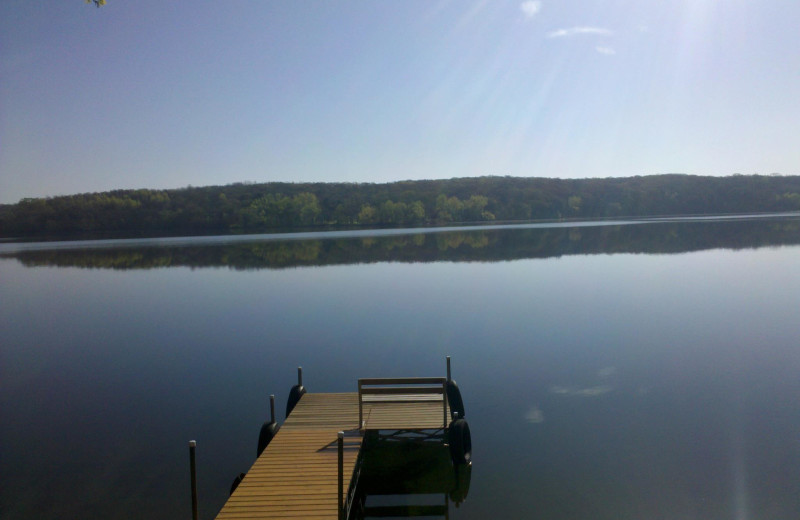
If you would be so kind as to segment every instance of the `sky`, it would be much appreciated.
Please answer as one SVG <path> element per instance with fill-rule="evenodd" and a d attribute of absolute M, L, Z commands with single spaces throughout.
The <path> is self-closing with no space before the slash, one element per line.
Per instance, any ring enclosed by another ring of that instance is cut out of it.
<path fill-rule="evenodd" d="M 3 0 L 0 4 L 0 204 L 24 198 L 134 188 L 171 188 L 249 182 L 288 181 L 371 182 L 492 175 L 575 178 L 681 173 L 704 175 L 800 173 L 800 3 L 796 0 L 520 0 L 220 1 L 111 0 L 100 9 L 78 0 Z"/>

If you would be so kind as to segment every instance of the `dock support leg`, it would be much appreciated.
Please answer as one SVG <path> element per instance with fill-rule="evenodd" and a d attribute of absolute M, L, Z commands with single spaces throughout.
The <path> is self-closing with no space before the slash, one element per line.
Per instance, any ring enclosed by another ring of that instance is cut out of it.
<path fill-rule="evenodd" d="M 343 472 L 344 460 L 343 443 L 344 431 L 339 431 L 337 435 L 338 439 L 338 497 L 337 501 L 338 507 L 338 516 L 339 520 L 345 520 L 345 507 L 343 497 L 343 489 L 344 485 Z"/>
<path fill-rule="evenodd" d="M 196 444 L 195 440 L 189 441 L 190 462 L 191 484 L 192 506 L 192 516 L 193 520 L 198 520 L 199 516 L 198 507 L 197 489 L 196 468 L 196 458 L 195 454 Z"/>

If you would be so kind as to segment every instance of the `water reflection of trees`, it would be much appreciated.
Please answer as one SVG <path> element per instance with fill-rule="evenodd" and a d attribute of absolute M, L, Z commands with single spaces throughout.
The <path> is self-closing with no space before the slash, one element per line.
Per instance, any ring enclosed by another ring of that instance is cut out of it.
<path fill-rule="evenodd" d="M 719 248 L 738 249 L 800 244 L 800 219 L 771 220 L 762 219 L 747 221 L 684 222 L 664 222 L 639 225 L 621 225 L 572 227 L 485 229 L 418 234 L 329 239 L 252 241 L 215 245 L 152 246 L 23 251 L 3 255 L 8 258 L 15 258 L 27 266 L 54 266 L 111 269 L 145 269 L 180 266 L 197 267 L 228 267 L 234 269 L 274 269 L 294 267 L 384 262 L 488 262 L 529 258 L 546 258 L 572 255 L 628 253 L 667 254 Z"/>

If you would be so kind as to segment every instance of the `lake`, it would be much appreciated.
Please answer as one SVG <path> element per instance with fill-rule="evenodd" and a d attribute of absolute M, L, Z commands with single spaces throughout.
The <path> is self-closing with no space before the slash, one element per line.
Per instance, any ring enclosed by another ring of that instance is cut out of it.
<path fill-rule="evenodd" d="M 357 377 L 442 376 L 448 354 L 463 396 L 473 439 L 473 465 L 468 499 L 449 518 L 626 519 L 795 519 L 800 504 L 800 215 L 514 225 L 450 229 L 366 231 L 277 235 L 0 244 L 0 518 L 190 518 L 187 440 L 196 439 L 201 518 L 213 518 L 226 500 L 232 479 L 254 462 L 259 428 L 268 415 L 268 394 L 276 394 L 280 419 L 298 366 L 303 365 L 305 386 L 312 392 L 355 391 Z"/>

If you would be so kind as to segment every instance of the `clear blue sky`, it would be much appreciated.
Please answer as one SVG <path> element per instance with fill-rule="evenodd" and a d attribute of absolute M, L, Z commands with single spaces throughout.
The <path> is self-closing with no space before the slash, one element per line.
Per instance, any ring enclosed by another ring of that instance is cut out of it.
<path fill-rule="evenodd" d="M 21 198 L 139 187 L 163 188 L 251 181 L 383 181 L 487 175 L 538 176 L 563 178 L 625 176 L 673 172 L 715 175 L 800 172 L 800 2 L 796 0 L 542 0 L 538 2 L 492 0 L 226 1 L 111 0 L 100 10 L 77 0 L 4 0 L 0 4 L 0 202 L 15 202 Z"/>

